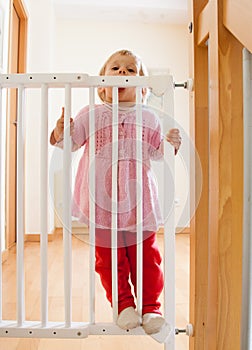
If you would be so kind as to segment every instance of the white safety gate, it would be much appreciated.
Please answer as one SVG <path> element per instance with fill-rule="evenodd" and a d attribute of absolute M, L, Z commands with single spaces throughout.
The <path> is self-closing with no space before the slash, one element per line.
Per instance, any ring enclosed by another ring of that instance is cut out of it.
<path fill-rule="evenodd" d="M 95 92 L 97 87 L 106 86 L 113 86 L 113 103 L 112 107 L 113 119 L 113 148 L 112 152 L 113 160 L 112 198 L 114 207 L 112 209 L 112 245 L 117 247 L 117 172 L 118 150 L 116 146 L 118 138 L 118 87 L 136 86 L 137 152 L 137 175 L 138 189 L 137 198 L 142 198 L 142 150 L 139 142 L 142 138 L 141 120 L 142 116 L 142 87 L 149 87 L 153 93 L 163 97 L 165 115 L 173 116 L 173 98 L 174 84 L 171 76 L 133 77 L 90 76 L 83 74 L 1 74 L 0 79 L 0 127 L 3 119 L 2 112 L 2 93 L 4 89 L 16 88 L 18 92 L 17 123 L 17 262 L 16 270 L 17 286 L 17 312 L 16 321 L 2 320 L 2 266 L 0 270 L 0 337 L 73 338 L 84 338 L 90 335 L 145 335 L 141 326 L 135 329 L 124 331 L 114 324 L 97 323 L 95 317 L 95 205 L 94 201 L 90 199 L 90 219 L 89 236 L 90 242 L 89 289 L 89 322 L 78 323 L 72 322 L 72 299 L 71 284 L 72 278 L 71 213 L 71 141 L 70 134 L 71 98 L 72 88 L 85 88 L 89 89 L 90 119 L 90 161 L 95 162 L 94 112 Z M 30 88 L 36 88 L 41 90 L 41 143 L 45 145 L 49 143 L 48 126 L 48 92 L 50 88 L 60 88 L 65 90 L 65 117 L 63 163 L 63 205 L 64 283 L 65 322 L 55 323 L 48 321 L 48 208 L 48 147 L 41 147 L 41 178 L 40 182 L 41 190 L 41 229 L 40 238 L 41 260 L 41 319 L 35 322 L 26 321 L 25 316 L 24 248 L 24 151 L 25 140 L 24 125 L 25 91 Z M 163 214 L 165 218 L 164 237 L 164 275 L 165 279 L 164 302 L 164 317 L 173 330 L 167 339 L 166 333 L 152 336 L 159 342 L 163 342 L 166 350 L 175 350 L 175 333 L 179 333 L 175 326 L 175 238 L 174 205 L 174 187 L 171 191 L 171 181 L 164 181 L 165 189 Z M 117 271 L 117 250 L 112 248 L 113 312 L 114 322 L 117 317 L 118 294 L 117 285 L 118 280 Z M 138 292 L 137 307 L 140 314 L 142 309 L 142 244 L 137 244 L 137 280 Z M 165 142 L 165 162 L 164 171 L 167 175 L 168 163 L 170 175 L 174 179 L 174 148 Z M 137 241 L 142 243 L 142 201 L 138 201 L 137 212 Z M 172 127 L 164 117 L 163 124 L 164 131 Z M 90 194 L 94 193 L 95 181 L 90 181 Z M 94 165 L 90 169 L 89 178 L 94 180 Z M 0 168 L 0 177 L 3 172 Z M 2 250 L 0 239 L 0 252 Z"/>

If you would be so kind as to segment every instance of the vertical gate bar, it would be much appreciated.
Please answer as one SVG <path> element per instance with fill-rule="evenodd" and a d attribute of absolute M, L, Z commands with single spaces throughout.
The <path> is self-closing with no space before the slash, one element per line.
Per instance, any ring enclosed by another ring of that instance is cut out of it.
<path fill-rule="evenodd" d="M 70 128 L 71 106 L 71 85 L 66 83 L 65 88 L 65 106 L 64 129 L 64 139 L 63 162 L 63 228 L 64 254 L 64 280 L 65 302 L 65 327 L 71 327 L 72 305 L 72 291 L 71 293 L 72 285 L 72 244 L 71 211 L 71 145 Z"/>
<path fill-rule="evenodd" d="M 112 250 L 111 248 L 112 256 L 112 295 L 113 315 L 113 319 L 115 324 L 118 316 L 118 271 L 117 267 L 118 263 L 117 250 L 117 229 L 118 221 L 117 223 L 118 200 L 118 193 L 117 189 L 118 183 L 118 87 L 113 87 L 113 94 L 112 125 L 112 222 L 111 229 L 112 237 L 111 242 Z"/>
<path fill-rule="evenodd" d="M 95 130 L 95 116 L 94 109 L 95 91 L 94 87 L 90 87 L 89 90 L 89 147 L 90 145 L 89 152 L 89 232 L 90 254 L 90 291 L 89 314 L 89 321 L 91 324 L 95 323 L 95 235 L 96 219 L 95 215 L 96 193 L 95 170 L 95 139 L 96 135 Z"/>
<path fill-rule="evenodd" d="M 137 200 L 137 309 L 140 316 L 142 316 L 143 292 L 143 202 L 142 179 L 142 88 L 136 88 L 136 153 L 137 161 L 136 165 L 137 193 L 136 192 Z"/>
<path fill-rule="evenodd" d="M 17 233 L 16 231 L 17 239 L 17 324 L 19 327 L 23 325 L 25 318 L 25 298 L 24 271 L 24 121 L 23 119 L 24 115 L 23 111 L 24 105 L 24 97 L 25 91 L 23 86 L 18 86 L 18 98 L 17 121 L 17 176 L 17 205 L 16 209 L 17 215 Z"/>
<path fill-rule="evenodd" d="M 42 327 L 46 327 L 48 322 L 48 277 L 47 273 L 48 267 L 48 149 L 46 146 L 48 142 L 48 87 L 46 83 L 41 86 L 41 177 L 40 181 L 41 191 L 41 210 L 40 216 L 41 224 L 41 241 L 40 245 L 41 263 L 41 321 Z"/>
<path fill-rule="evenodd" d="M 2 197 L 1 195 L 0 202 L 0 252 L 2 255 L 2 241 L 3 233 L 2 229 L 3 225 L 2 220 Z M 0 274 L 0 324 L 2 321 L 2 261 L 1 259 Z M 2 164 L 2 138 L 1 136 L 0 143 L 0 192 L 2 188 L 2 169 L 3 171 Z M 2 86 L 0 89 L 0 132 L 2 132 L 3 128 L 2 102 Z"/>
<path fill-rule="evenodd" d="M 164 277 L 165 281 L 164 283 L 165 287 L 164 292 L 164 308 L 166 321 L 171 325 L 172 333 L 165 344 L 165 350 L 175 350 L 175 197 L 174 199 L 175 193 L 175 163 L 174 148 L 165 141 L 164 150 L 164 179 L 167 181 L 164 181 L 164 216 L 165 220 L 164 225 Z M 170 127 L 169 119 L 174 117 L 174 94 L 172 76 L 169 86 L 164 95 L 163 102 L 164 106 L 163 107 L 165 112 L 163 125 L 164 129 L 166 133 Z"/>

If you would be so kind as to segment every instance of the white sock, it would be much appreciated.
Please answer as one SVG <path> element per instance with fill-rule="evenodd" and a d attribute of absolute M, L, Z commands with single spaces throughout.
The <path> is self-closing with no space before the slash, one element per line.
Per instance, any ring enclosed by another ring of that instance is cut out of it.
<path fill-rule="evenodd" d="M 165 324 L 165 320 L 161 315 L 153 313 L 147 313 L 143 315 L 142 324 L 144 331 L 148 334 L 154 334 L 159 332 L 164 324 Z"/>
<path fill-rule="evenodd" d="M 118 317 L 117 321 L 117 325 L 121 328 L 126 330 L 127 329 L 132 329 L 138 327 L 140 324 L 140 317 L 136 311 L 133 307 L 128 307 L 121 311 Z"/>

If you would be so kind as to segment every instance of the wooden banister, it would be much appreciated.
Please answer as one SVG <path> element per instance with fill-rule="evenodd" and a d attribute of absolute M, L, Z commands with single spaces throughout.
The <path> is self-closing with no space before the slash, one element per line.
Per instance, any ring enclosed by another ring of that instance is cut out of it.
<path fill-rule="evenodd" d="M 248 28 L 251 28 L 252 16 L 252 0 L 224 0 L 223 22 L 224 26 L 242 43 L 244 47 L 246 47 L 252 53 L 252 41 L 251 30 Z"/>

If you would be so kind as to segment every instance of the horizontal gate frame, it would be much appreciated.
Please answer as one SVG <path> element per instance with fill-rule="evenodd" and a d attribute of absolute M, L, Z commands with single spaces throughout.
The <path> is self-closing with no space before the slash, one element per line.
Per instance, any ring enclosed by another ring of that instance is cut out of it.
<path fill-rule="evenodd" d="M 30 88 L 39 88 L 44 84 L 45 84 L 52 88 L 62 88 L 66 84 L 71 84 L 71 87 L 88 87 L 115 86 L 125 87 L 129 86 L 142 87 L 147 87 L 151 88 L 154 94 L 158 96 L 163 95 L 168 88 L 171 87 L 171 76 L 166 75 L 148 76 L 127 76 L 123 77 L 115 76 L 89 76 L 88 74 L 78 73 L 60 73 L 56 74 L 40 73 L 35 73 L 33 74 L 0 74 L 0 86 L 4 88 L 16 88 L 19 86 Z"/>
<path fill-rule="evenodd" d="M 0 325 L 0 337 L 13 338 L 76 338 L 76 339 L 89 337 L 87 336 L 92 335 L 136 335 L 141 336 L 146 334 L 141 326 L 133 329 L 128 330 L 124 330 L 115 325 L 111 323 L 102 323 L 90 324 L 86 322 L 72 322 L 70 327 L 65 327 L 65 322 L 48 322 L 47 326 L 45 327 L 42 326 L 41 322 L 31 321 L 25 321 L 23 326 L 19 327 L 15 321 L 3 321 Z"/>

